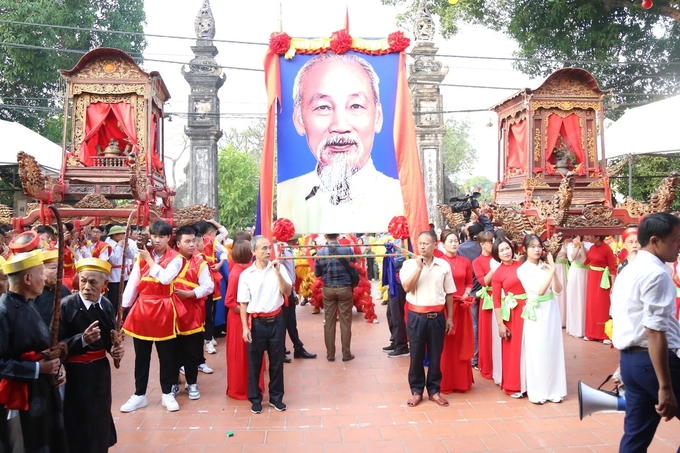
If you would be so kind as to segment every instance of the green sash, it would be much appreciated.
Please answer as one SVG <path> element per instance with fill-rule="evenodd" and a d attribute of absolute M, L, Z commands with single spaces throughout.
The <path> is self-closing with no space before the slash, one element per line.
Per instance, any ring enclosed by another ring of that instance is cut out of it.
<path fill-rule="evenodd" d="M 478 298 L 482 299 L 483 301 L 482 309 L 485 310 L 494 309 L 492 296 L 487 292 L 492 288 L 488 286 L 485 286 L 476 292 Z"/>
<path fill-rule="evenodd" d="M 596 267 L 591 265 L 589 269 L 596 271 L 603 272 L 600 284 L 600 288 L 605 289 L 610 289 L 611 285 L 610 284 L 610 271 L 608 267 L 600 268 L 602 267 Z"/>
<path fill-rule="evenodd" d="M 573 266 L 580 269 L 586 269 L 586 270 L 590 268 L 589 266 L 579 262 L 575 261 L 571 263 L 571 266 Z"/>
<path fill-rule="evenodd" d="M 680 298 L 680 288 L 676 287 L 676 297 Z"/>
<path fill-rule="evenodd" d="M 539 303 L 548 301 L 552 300 L 554 295 L 552 291 L 550 291 L 543 295 L 533 298 L 528 298 L 522 313 L 520 316 L 526 320 L 536 321 L 536 309 Z"/>
<path fill-rule="evenodd" d="M 563 264 L 565 267 L 566 271 L 566 275 L 568 275 L 570 267 L 570 263 L 568 259 L 557 259 L 556 262 L 558 264 Z"/>
<path fill-rule="evenodd" d="M 502 298 L 501 309 L 501 315 L 503 320 L 507 322 L 510 318 L 511 310 L 517 307 L 518 303 L 517 300 L 523 300 L 527 299 L 526 293 L 515 295 L 510 292 Z"/>

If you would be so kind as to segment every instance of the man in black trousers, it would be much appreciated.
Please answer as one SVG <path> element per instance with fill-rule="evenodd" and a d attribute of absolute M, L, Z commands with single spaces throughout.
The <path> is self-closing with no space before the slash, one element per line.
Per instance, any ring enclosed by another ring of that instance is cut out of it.
<path fill-rule="evenodd" d="M 262 391 L 259 386 L 260 372 L 265 351 L 267 352 L 269 360 L 269 405 L 280 411 L 286 411 L 286 405 L 282 401 L 284 393 L 283 361 L 285 356 L 285 340 L 286 326 L 282 311 L 285 298 L 291 295 L 292 287 L 287 271 L 282 272 L 279 261 L 270 261 L 272 243 L 265 236 L 255 236 L 251 241 L 251 248 L 256 259 L 252 265 L 244 270 L 240 277 L 238 285 L 237 300 L 240 304 L 240 311 L 243 330 L 243 339 L 248 345 L 248 398 L 251 403 L 251 412 L 258 414 L 262 413 Z"/>
<path fill-rule="evenodd" d="M 310 353 L 304 349 L 304 345 L 300 339 L 297 326 L 296 311 L 296 306 L 298 302 L 297 296 L 293 287 L 291 294 L 288 298 L 288 303 L 283 306 L 283 314 L 286 324 L 286 329 L 293 344 L 294 358 L 313 359 L 318 355 Z M 295 265 L 292 258 L 293 254 L 292 250 L 284 245 L 282 249 L 281 255 L 286 258 L 280 262 L 288 273 L 291 282 L 295 282 Z M 291 359 L 285 356 L 284 363 L 290 363 Z M 290 240 L 289 244 L 294 244 L 298 241 Z M 285 354 L 289 354 L 288 349 Z"/>

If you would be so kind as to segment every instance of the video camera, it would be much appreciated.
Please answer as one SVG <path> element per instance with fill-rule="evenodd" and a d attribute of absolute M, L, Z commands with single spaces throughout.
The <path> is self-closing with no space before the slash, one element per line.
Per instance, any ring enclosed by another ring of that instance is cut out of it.
<path fill-rule="evenodd" d="M 450 204 L 451 211 L 454 213 L 462 213 L 464 217 L 466 223 L 470 221 L 472 212 L 472 210 L 480 207 L 479 202 L 476 200 L 481 196 L 481 192 L 475 192 L 469 195 L 469 193 L 461 197 L 454 197 L 449 200 Z"/>

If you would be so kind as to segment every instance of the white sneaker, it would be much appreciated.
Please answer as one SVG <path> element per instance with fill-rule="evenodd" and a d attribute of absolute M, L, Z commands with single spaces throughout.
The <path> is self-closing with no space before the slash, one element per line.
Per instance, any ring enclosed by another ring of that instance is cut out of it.
<path fill-rule="evenodd" d="M 213 369 L 209 367 L 206 363 L 203 363 L 198 366 L 198 370 L 206 374 L 211 374 L 215 371 Z"/>
<path fill-rule="evenodd" d="M 217 346 L 217 341 L 213 336 L 212 339 L 211 338 L 210 343 L 212 343 L 213 346 Z"/>
<path fill-rule="evenodd" d="M 147 400 L 146 395 L 132 395 L 126 403 L 121 406 L 120 411 L 126 413 L 132 412 L 147 406 Z"/>
<path fill-rule="evenodd" d="M 190 400 L 195 400 L 199 399 L 201 395 L 198 389 L 198 388 L 197 384 L 192 384 L 188 386 L 188 396 Z"/>
<path fill-rule="evenodd" d="M 179 405 L 176 400 L 173 394 L 169 393 L 170 394 L 163 394 L 162 397 L 161 401 L 163 406 L 166 407 L 169 412 L 178 411 L 179 409 Z"/>
<path fill-rule="evenodd" d="M 217 352 L 215 347 L 212 343 L 211 341 L 206 341 L 205 344 L 205 351 L 209 354 L 216 354 Z"/>
<path fill-rule="evenodd" d="M 611 345 L 612 343 L 612 341 L 608 339 L 606 339 L 601 342 L 605 345 Z"/>
<path fill-rule="evenodd" d="M 185 371 L 184 366 L 181 366 L 179 370 L 181 374 L 185 374 Z"/>

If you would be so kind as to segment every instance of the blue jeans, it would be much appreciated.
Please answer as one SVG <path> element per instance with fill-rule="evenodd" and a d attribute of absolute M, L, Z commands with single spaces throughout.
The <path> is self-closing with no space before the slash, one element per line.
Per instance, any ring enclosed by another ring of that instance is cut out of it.
<path fill-rule="evenodd" d="M 623 382 L 625 386 L 626 412 L 624 422 L 624 433 L 620 445 L 619 453 L 635 453 L 646 452 L 653 439 L 656 430 L 661 418 L 654 409 L 658 401 L 659 384 L 648 352 L 643 350 L 622 350 L 620 357 L 620 365 Z M 669 362 L 673 391 L 677 399 L 680 394 L 680 358 L 669 351 Z M 676 414 L 676 418 L 680 418 L 680 408 Z"/>

